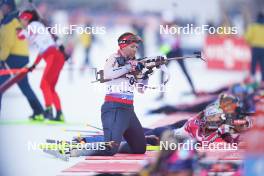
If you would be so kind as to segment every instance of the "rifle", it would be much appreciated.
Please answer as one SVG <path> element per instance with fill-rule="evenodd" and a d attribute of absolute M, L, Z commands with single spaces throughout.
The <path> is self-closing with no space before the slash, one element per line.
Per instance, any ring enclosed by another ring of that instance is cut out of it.
<path fill-rule="evenodd" d="M 187 56 L 175 57 L 171 58 L 157 59 L 157 57 L 146 57 L 138 59 L 138 61 L 144 65 L 146 69 L 151 69 L 155 67 L 157 68 L 162 65 L 166 64 L 170 61 L 175 60 L 180 60 L 192 58 L 198 58 L 206 62 L 206 60 L 201 56 L 201 52 L 194 52 L 193 55 Z"/>
<path fill-rule="evenodd" d="M 146 57 L 138 59 L 137 59 L 139 63 L 142 68 L 142 71 L 141 71 L 130 72 L 127 77 L 131 79 L 133 76 L 135 81 L 138 79 L 147 79 L 149 75 L 153 73 L 153 69 L 155 68 L 160 69 L 168 74 L 168 78 L 167 79 L 163 84 L 165 85 L 169 80 L 169 74 L 167 71 L 166 64 L 171 61 L 176 60 L 180 60 L 192 58 L 197 58 L 202 60 L 206 62 L 206 60 L 202 58 L 201 53 L 202 52 L 194 52 L 194 54 L 189 56 L 175 57 L 171 58 L 157 57 Z M 97 69 L 95 69 L 95 81 L 92 81 L 92 83 L 97 82 L 103 83 L 106 82 L 111 81 L 111 79 L 104 79 L 104 71 L 102 70 L 97 71 Z"/>

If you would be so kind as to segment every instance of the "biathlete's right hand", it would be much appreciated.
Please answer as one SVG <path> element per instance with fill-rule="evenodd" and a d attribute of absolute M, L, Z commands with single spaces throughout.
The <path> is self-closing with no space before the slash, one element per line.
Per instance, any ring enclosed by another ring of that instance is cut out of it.
<path fill-rule="evenodd" d="M 132 72 L 136 71 L 139 72 L 143 70 L 144 69 L 144 65 L 142 63 L 135 60 L 129 60 L 128 62 L 131 66 L 131 70 Z"/>
<path fill-rule="evenodd" d="M 31 72 L 35 69 L 36 65 L 37 64 L 34 64 L 27 69 Z"/>

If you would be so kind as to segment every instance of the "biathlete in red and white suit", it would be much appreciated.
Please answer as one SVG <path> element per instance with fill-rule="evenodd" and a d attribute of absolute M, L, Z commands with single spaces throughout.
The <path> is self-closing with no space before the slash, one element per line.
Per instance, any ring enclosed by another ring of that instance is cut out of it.
<path fill-rule="evenodd" d="M 46 108 L 45 114 L 47 119 L 59 121 L 64 121 L 61 105 L 60 99 L 55 89 L 60 73 L 63 67 L 65 61 L 63 53 L 59 50 L 53 38 L 44 25 L 39 21 L 39 17 L 35 11 L 26 10 L 19 15 L 19 18 L 25 30 L 20 31 L 18 35 L 22 38 L 26 38 L 29 42 L 30 46 L 38 49 L 38 55 L 34 63 L 30 68 L 31 72 L 41 60 L 43 57 L 47 65 L 46 66 L 42 78 L 40 86 L 44 97 Z M 55 106 L 56 114 L 55 119 L 53 116 L 52 106 Z"/>
<path fill-rule="evenodd" d="M 237 138 L 233 138 L 230 133 L 231 127 L 231 126 L 223 123 L 225 119 L 225 117 L 223 111 L 218 105 L 214 104 L 208 106 L 205 110 L 196 116 L 188 120 L 184 125 L 184 126 L 178 129 L 174 129 L 174 134 L 176 137 L 183 138 L 194 138 L 196 141 L 201 142 L 206 142 L 210 143 L 222 138 L 225 142 L 232 143 L 237 143 Z"/>

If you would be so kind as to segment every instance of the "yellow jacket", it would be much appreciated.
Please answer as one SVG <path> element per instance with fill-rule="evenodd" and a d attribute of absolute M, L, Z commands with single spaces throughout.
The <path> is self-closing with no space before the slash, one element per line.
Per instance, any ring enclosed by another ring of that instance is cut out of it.
<path fill-rule="evenodd" d="M 92 38 L 91 34 L 82 33 L 82 35 L 81 33 L 79 39 L 81 44 L 82 44 L 83 47 L 87 48 L 91 46 Z"/>
<path fill-rule="evenodd" d="M 245 38 L 248 43 L 253 47 L 259 47 L 264 48 L 264 24 L 255 23 L 255 24 L 250 25 L 247 30 L 245 34 Z"/>
<path fill-rule="evenodd" d="M 28 56 L 28 45 L 26 40 L 19 39 L 17 35 L 17 29 L 22 28 L 21 24 L 20 23 L 17 18 L 12 18 L 11 20 L 6 23 L 2 23 L 1 27 L 0 28 L 0 60 L 4 61 L 7 59 L 9 55 Z"/>

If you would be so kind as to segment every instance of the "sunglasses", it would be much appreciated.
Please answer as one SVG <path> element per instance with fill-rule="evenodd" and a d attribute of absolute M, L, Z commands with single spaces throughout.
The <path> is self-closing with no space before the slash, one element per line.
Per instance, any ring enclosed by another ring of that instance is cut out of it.
<path fill-rule="evenodd" d="M 126 36 L 119 40 L 118 43 L 119 44 L 126 44 L 137 43 L 138 44 L 142 42 L 142 40 L 139 36 L 133 35 L 129 35 L 131 36 Z"/>

